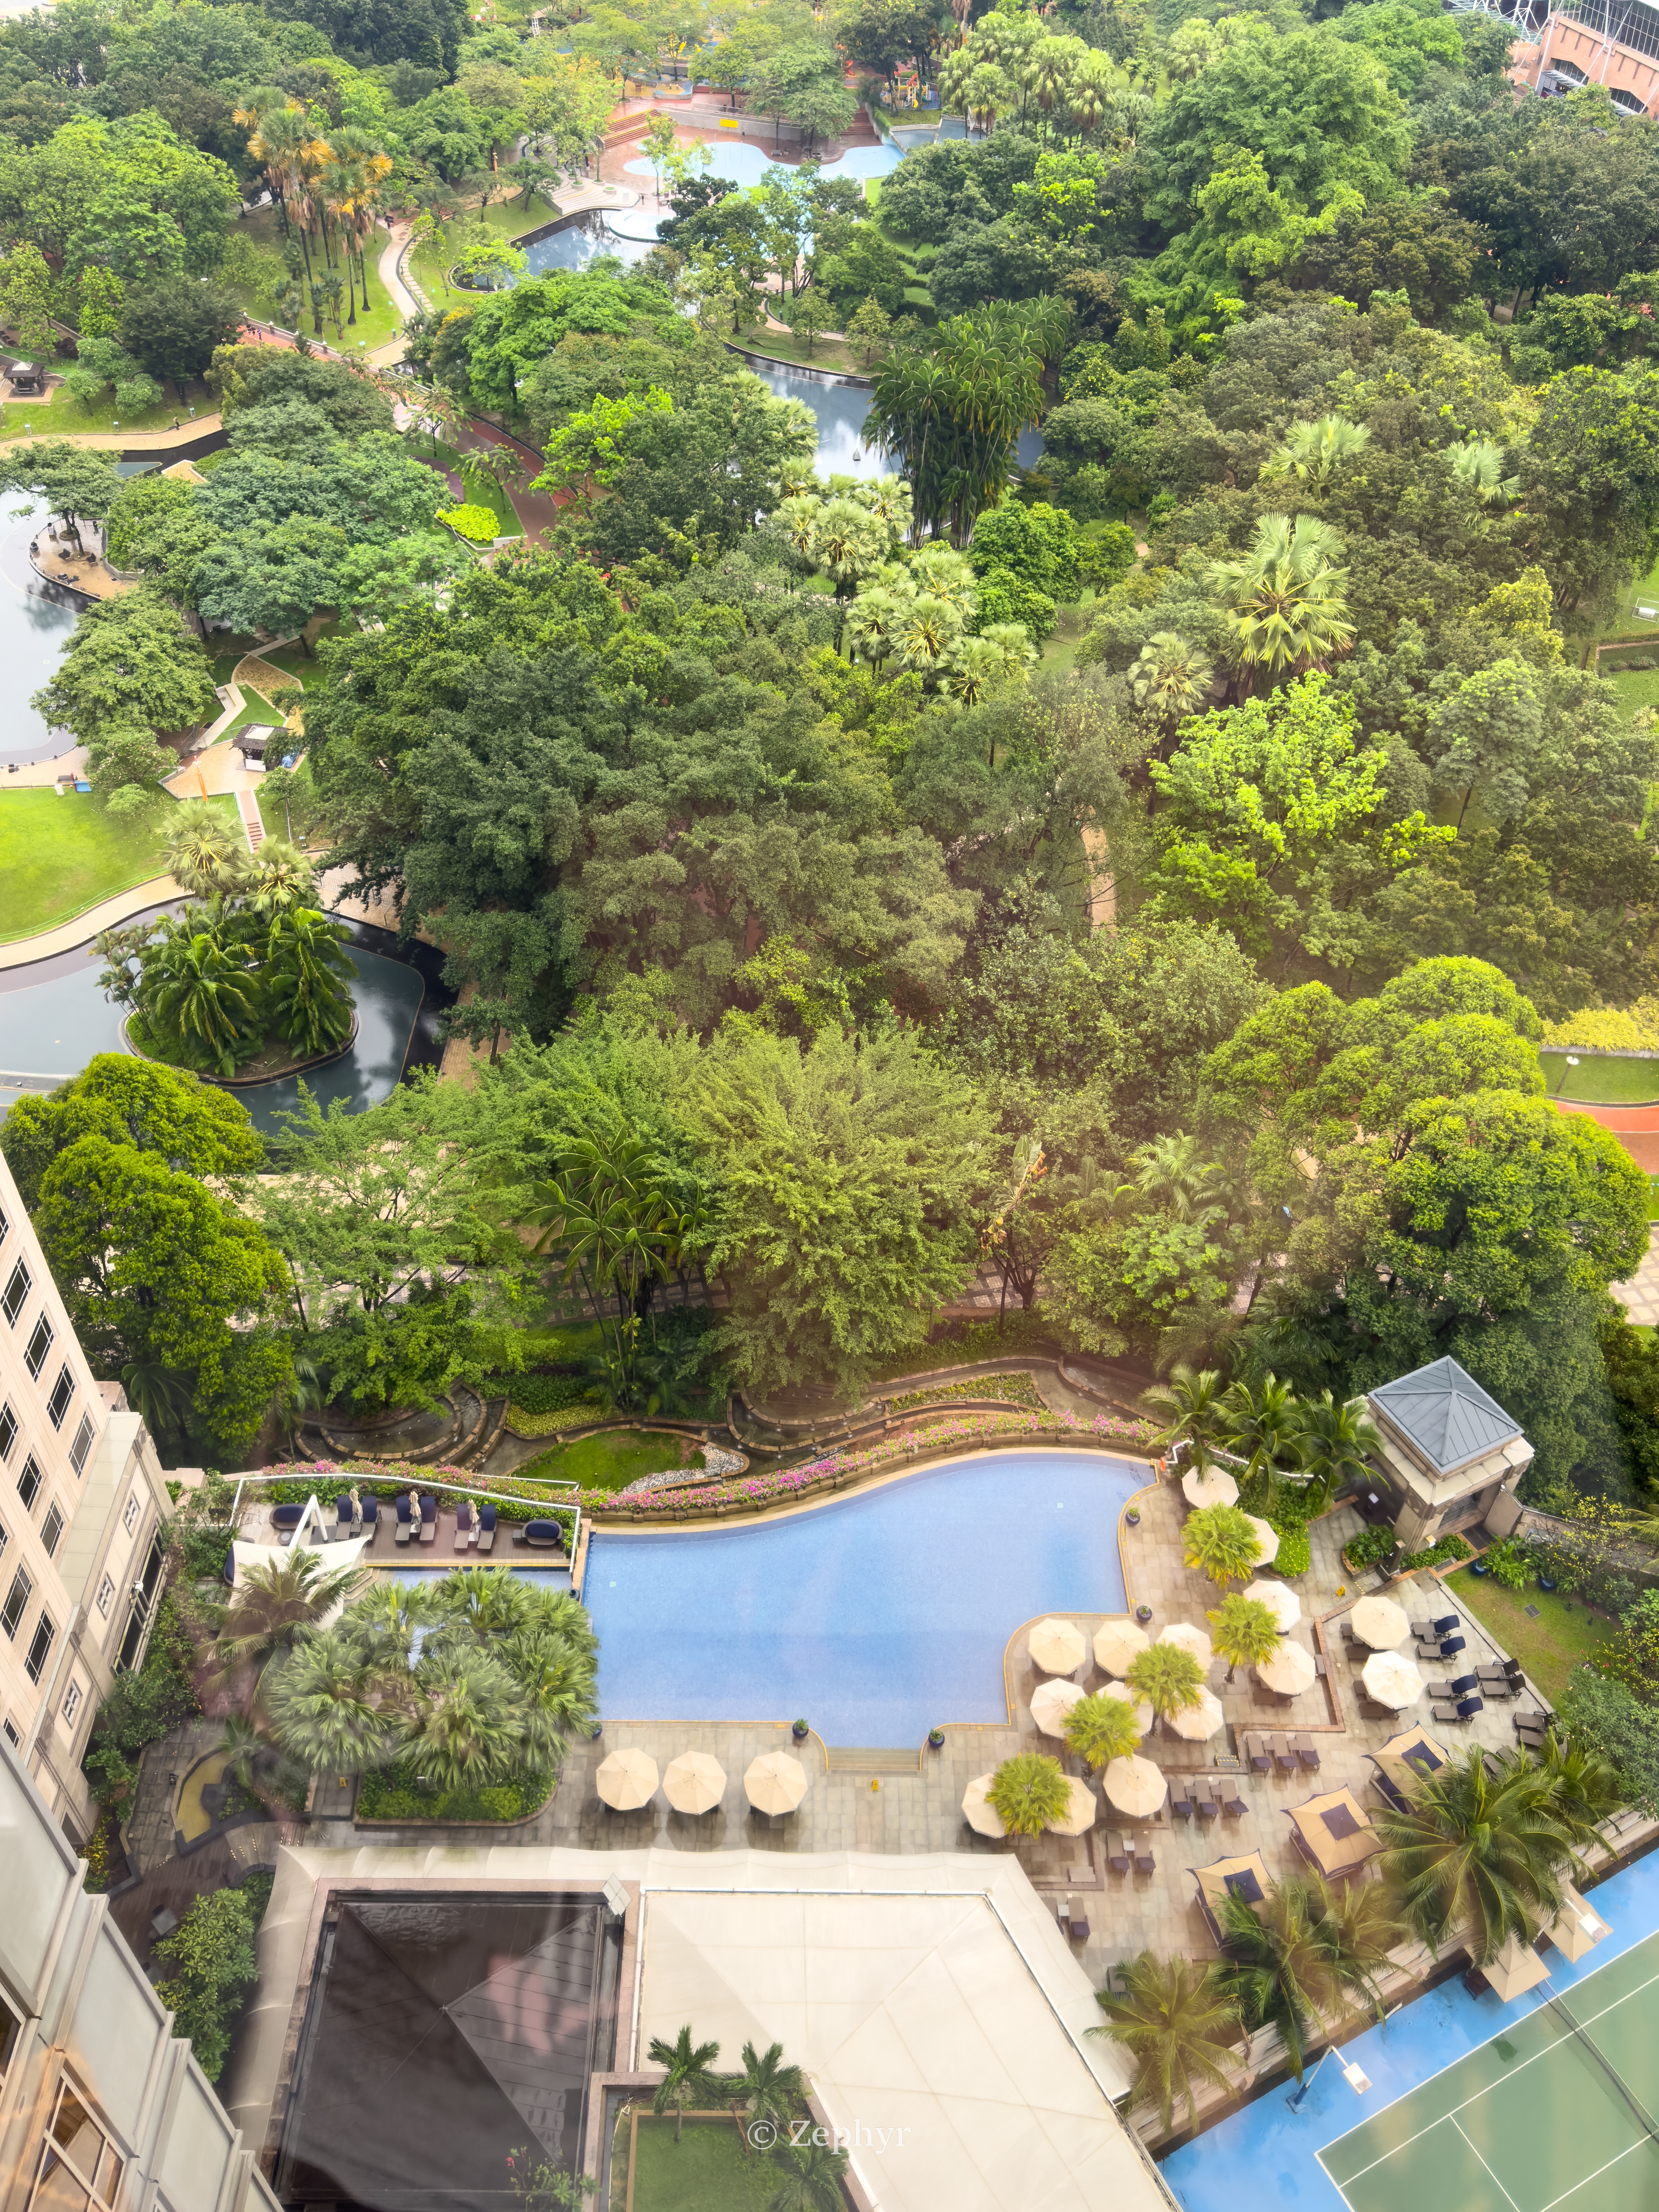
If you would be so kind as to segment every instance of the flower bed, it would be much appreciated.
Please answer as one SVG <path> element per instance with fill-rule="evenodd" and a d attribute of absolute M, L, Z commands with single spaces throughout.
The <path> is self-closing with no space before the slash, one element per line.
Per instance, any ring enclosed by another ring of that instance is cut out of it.
<path fill-rule="evenodd" d="M 302 1502 L 314 1491 L 321 1500 L 355 1482 L 390 1496 L 414 1486 L 446 1498 L 466 1491 L 495 1498 L 505 1507 L 520 1499 L 539 1506 L 578 1504 L 586 1511 L 634 1519 L 671 1520 L 720 1512 L 758 1510 L 822 1491 L 838 1489 L 865 1476 L 919 1457 L 1018 1439 L 1059 1444 L 1073 1440 L 1148 1452 L 1159 1431 L 1156 1425 L 1102 1413 L 1085 1419 L 1067 1413 L 1012 1413 L 955 1416 L 883 1440 L 861 1449 L 823 1455 L 805 1464 L 657 1492 L 620 1494 L 597 1488 L 559 1489 L 461 1468 L 366 1462 L 344 1467 L 331 1462 L 285 1464 L 256 1478 L 258 1496 L 274 1502 Z"/>
<path fill-rule="evenodd" d="M 960 1401 L 1002 1401 L 1011 1404 L 1042 1411 L 1043 1404 L 1031 1376 L 1024 1371 L 972 1378 L 956 1383 L 921 1388 L 886 1400 L 890 1411 L 896 1413 Z"/>

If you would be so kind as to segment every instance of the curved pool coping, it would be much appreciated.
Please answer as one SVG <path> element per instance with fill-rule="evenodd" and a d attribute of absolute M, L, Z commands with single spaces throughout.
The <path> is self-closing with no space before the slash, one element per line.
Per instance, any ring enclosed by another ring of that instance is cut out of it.
<path fill-rule="evenodd" d="M 915 1463 L 854 1480 L 845 1490 L 780 1509 L 760 1507 L 729 1529 L 737 1534 L 756 1522 L 797 1516 L 828 1508 L 845 1498 L 933 1472 L 950 1461 L 991 1460 L 1014 1452 L 1029 1458 L 1034 1449 L 1059 1453 L 1091 1449 L 1147 1468 L 1150 1480 L 1124 1499 L 1119 1510 L 1115 1537 L 1127 1603 L 1123 1612 L 1070 1613 L 1064 1617 L 1098 1626 L 1109 1620 L 1133 1620 L 1135 1601 L 1126 1540 L 1126 1514 L 1159 1484 L 1152 1464 L 1132 1451 L 1108 1451 L 1106 1445 L 1085 1439 L 1073 1444 L 1054 1444 L 1045 1440 L 1036 1446 L 1013 1442 L 963 1451 L 939 1451 Z M 1015 1653 L 1045 1613 L 1021 1622 L 1006 1640 L 1002 1662 L 1006 1718 L 1000 1722 L 940 1722 L 948 1732 L 1006 1730 L 1018 1727 L 1014 1672 Z M 647 1528 L 621 1528 L 600 1522 L 590 1512 L 590 1530 L 612 1537 L 659 1537 L 681 1534 L 718 1534 L 723 1527 L 714 1519 Z M 672 1725 L 683 1716 L 629 1717 L 606 1713 L 605 1725 Z M 791 1723 L 765 1717 L 736 1720 L 732 1725 L 787 1727 Z M 927 1746 L 918 1747 L 918 1771 L 925 1771 Z M 1093 1627 L 1085 1631 L 1092 1647 Z"/>

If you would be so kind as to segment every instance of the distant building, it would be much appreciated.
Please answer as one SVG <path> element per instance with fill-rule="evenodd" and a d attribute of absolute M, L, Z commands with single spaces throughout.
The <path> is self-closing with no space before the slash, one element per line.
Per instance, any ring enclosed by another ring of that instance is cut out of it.
<path fill-rule="evenodd" d="M 118 1671 L 142 1662 L 161 1582 L 171 1504 L 154 1442 L 118 1385 L 97 1382 L 69 1320 L 5 1160 L 0 1157 L 0 1733 L 33 1777 L 47 1804 L 74 1839 L 88 1838 L 96 1813 L 80 1767 L 94 1717 Z"/>
<path fill-rule="evenodd" d="M 9 1741 L 0 1751 L 0 2212 L 276 2212 L 275 2203 L 238 2133 L 111 1918 L 105 1900 L 83 1890 L 84 1869 Z"/>
<path fill-rule="evenodd" d="M 1546 94 L 1567 93 L 1587 84 L 1605 85 L 1615 106 L 1628 114 L 1659 113 L 1659 7 L 1651 0 L 1561 0 L 1547 8 L 1539 0 L 1530 8 L 1524 4 L 1489 9 L 1511 21 L 1517 34 L 1509 65 L 1511 82 Z"/>
<path fill-rule="evenodd" d="M 1428 1547 L 1443 1534 L 1480 1525 L 1506 1492 L 1512 1492 L 1534 1457 L 1533 1448 L 1513 1418 L 1453 1358 L 1444 1358 L 1373 1390 L 1365 1403 L 1383 1441 L 1380 1458 L 1373 1458 L 1373 1498 L 1389 1513 L 1402 1545 L 1410 1551 Z"/>

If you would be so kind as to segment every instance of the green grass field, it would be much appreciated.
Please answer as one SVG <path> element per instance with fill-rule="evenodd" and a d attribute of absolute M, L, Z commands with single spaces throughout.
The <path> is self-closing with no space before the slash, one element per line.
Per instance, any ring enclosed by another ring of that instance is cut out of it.
<path fill-rule="evenodd" d="M 1580 1601 L 1530 1586 L 1518 1592 L 1508 1590 L 1490 1576 L 1476 1577 L 1466 1568 L 1445 1578 L 1446 1590 L 1458 1609 L 1466 1610 L 1487 1626 L 1553 1703 L 1564 1693 L 1571 1674 L 1615 1633 L 1613 1626 L 1589 1613 Z M 1529 1606 L 1538 1608 L 1537 1619 L 1527 1613 Z"/>
<path fill-rule="evenodd" d="M 744 2149 L 735 2126 L 720 2120 L 687 2118 L 678 2146 L 675 2145 L 673 2120 L 641 2118 L 638 2126 L 630 2200 L 635 2212 L 745 2212 L 745 2208 L 765 2208 L 773 2199 L 786 2177 L 771 2160 Z"/>
<path fill-rule="evenodd" d="M 63 385 L 53 389 L 46 403 L 14 401 L 0 410 L 0 442 L 28 435 L 31 424 L 35 438 L 113 434 L 118 419 L 119 433 L 161 431 L 169 428 L 176 414 L 187 425 L 186 405 L 194 404 L 201 415 L 215 410 L 217 403 L 204 384 L 193 380 L 186 385 L 182 400 L 174 398 L 171 386 L 164 387 L 164 398 L 154 406 L 137 414 L 124 413 L 116 406 L 113 392 L 108 390 L 98 404 L 86 408 Z"/>
<path fill-rule="evenodd" d="M 1644 671 L 1609 669 L 1604 666 L 1603 672 L 1614 684 L 1620 717 L 1628 725 L 1638 710 L 1644 708 L 1659 710 L 1659 670 Z"/>
<path fill-rule="evenodd" d="M 495 519 L 498 536 L 521 536 L 522 525 L 506 489 L 481 476 L 470 484 L 464 481 L 463 501 L 489 507 Z M 422 459 L 435 460 L 439 465 L 459 472 L 461 454 L 441 440 L 434 443 L 422 439 L 414 448 Z"/>
<path fill-rule="evenodd" d="M 619 1492 L 641 1476 L 684 1465 L 683 1444 L 678 1437 L 628 1431 L 614 1431 L 580 1439 L 546 1452 L 515 1471 L 520 1477 L 574 1481 L 588 1487 Z M 594 1419 L 605 1418 L 596 1407 Z"/>
<path fill-rule="evenodd" d="M 112 817 L 90 794 L 60 795 L 52 788 L 0 793 L 0 942 L 9 943 L 63 923 L 102 901 L 162 872 L 161 836 L 173 800 L 167 799 L 137 820 Z M 213 802 L 234 817 L 235 799 L 226 796 Z"/>
<path fill-rule="evenodd" d="M 1575 1054 L 1579 1064 L 1569 1069 L 1565 1050 L 1540 1050 L 1540 1058 L 1548 1095 L 1595 1103 L 1632 1104 L 1659 1101 L 1659 1060 L 1593 1057 L 1581 1051 Z"/>

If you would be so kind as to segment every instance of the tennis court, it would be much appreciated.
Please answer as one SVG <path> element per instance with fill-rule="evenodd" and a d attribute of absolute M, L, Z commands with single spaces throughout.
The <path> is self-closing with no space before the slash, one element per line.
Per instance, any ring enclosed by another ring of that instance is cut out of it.
<path fill-rule="evenodd" d="M 1521 2000 L 1516 2019 L 1498 2035 L 1321 2151 L 1319 2160 L 1353 2212 L 1652 2212 L 1659 2204 L 1659 1935 L 1552 1996 L 1547 1985 Z"/>

